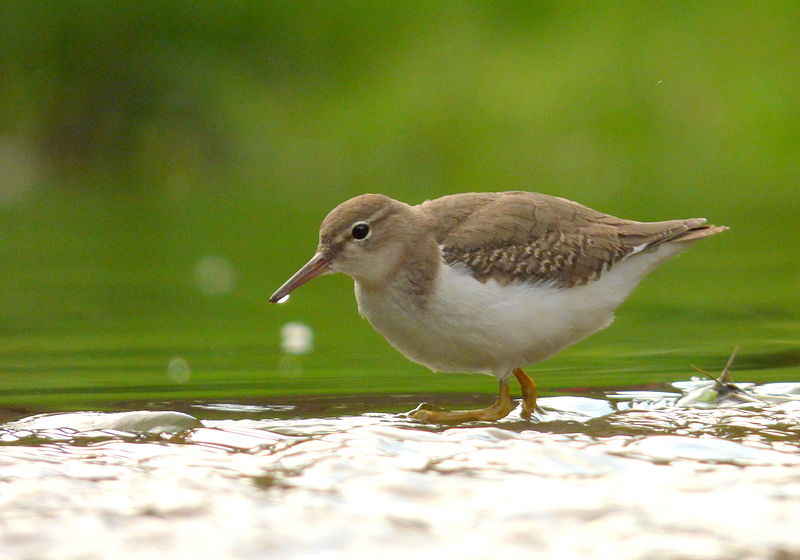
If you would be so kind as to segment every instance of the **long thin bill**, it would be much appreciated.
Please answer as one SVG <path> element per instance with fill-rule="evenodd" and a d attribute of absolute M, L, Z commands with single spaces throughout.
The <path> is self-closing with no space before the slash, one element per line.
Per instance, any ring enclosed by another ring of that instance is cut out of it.
<path fill-rule="evenodd" d="M 276 291 L 269 299 L 270 303 L 280 303 L 295 289 L 316 277 L 324 274 L 330 272 L 329 261 L 319 253 L 317 253 Z"/>

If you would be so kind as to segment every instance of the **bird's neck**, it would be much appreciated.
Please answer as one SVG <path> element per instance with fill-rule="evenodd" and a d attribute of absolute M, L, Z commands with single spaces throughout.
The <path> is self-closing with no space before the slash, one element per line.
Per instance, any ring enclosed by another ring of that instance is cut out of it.
<path fill-rule="evenodd" d="M 399 297 L 407 297 L 417 305 L 424 306 L 427 297 L 432 291 L 441 266 L 440 251 L 432 236 L 427 236 L 408 245 L 385 277 L 378 281 L 371 282 L 364 279 L 356 279 L 359 289 L 363 292 L 376 294 L 380 292 L 390 292 Z"/>

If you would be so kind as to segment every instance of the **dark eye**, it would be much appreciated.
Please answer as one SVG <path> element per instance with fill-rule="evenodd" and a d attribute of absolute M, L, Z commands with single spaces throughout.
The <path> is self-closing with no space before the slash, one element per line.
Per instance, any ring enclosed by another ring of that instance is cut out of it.
<path fill-rule="evenodd" d="M 358 222 L 353 226 L 352 231 L 352 237 L 357 240 L 363 240 L 368 236 L 370 232 L 370 228 L 368 224 L 364 222 Z"/>

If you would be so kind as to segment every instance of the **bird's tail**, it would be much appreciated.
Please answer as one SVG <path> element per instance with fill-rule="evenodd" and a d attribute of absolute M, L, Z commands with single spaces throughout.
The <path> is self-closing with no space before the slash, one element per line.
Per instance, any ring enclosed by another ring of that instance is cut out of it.
<path fill-rule="evenodd" d="M 627 246 L 632 248 L 637 252 L 650 250 L 663 245 L 678 242 L 682 243 L 693 241 L 728 230 L 727 226 L 718 226 L 706 224 L 706 218 L 692 218 L 694 219 L 673 220 L 661 222 L 629 222 L 621 225 L 619 229 L 622 238 Z"/>
<path fill-rule="evenodd" d="M 687 230 L 680 233 L 669 239 L 663 240 L 669 242 L 684 242 L 693 241 L 714 235 L 728 230 L 728 226 L 718 226 L 705 223 L 706 218 L 697 218 L 695 219 L 686 220 L 685 224 L 689 227 Z"/>

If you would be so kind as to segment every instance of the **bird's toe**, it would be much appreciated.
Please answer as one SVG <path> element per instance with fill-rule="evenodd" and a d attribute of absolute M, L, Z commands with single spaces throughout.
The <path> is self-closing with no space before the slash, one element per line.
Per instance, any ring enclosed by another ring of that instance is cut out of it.
<path fill-rule="evenodd" d="M 424 402 L 419 404 L 416 408 L 408 412 L 407 416 L 415 420 L 422 422 L 431 422 L 433 418 L 439 414 L 439 413 L 448 412 L 447 410 L 427 402 Z"/>

